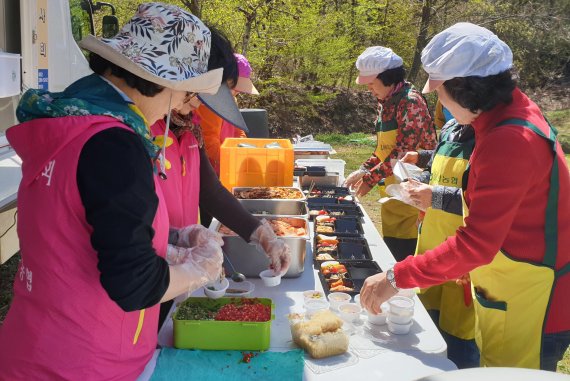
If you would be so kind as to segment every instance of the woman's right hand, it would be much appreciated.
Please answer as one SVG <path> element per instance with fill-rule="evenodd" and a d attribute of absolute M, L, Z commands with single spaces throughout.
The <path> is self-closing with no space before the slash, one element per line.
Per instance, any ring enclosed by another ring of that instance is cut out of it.
<path fill-rule="evenodd" d="M 355 187 L 358 182 L 362 179 L 367 172 L 363 169 L 361 168 L 357 170 L 352 172 L 346 179 L 343 184 L 344 187 L 353 188 Z"/>
<path fill-rule="evenodd" d="M 419 157 L 419 153 L 415 151 L 409 151 L 404 154 L 404 156 L 400 159 L 403 163 L 416 164 L 418 161 Z"/>
<path fill-rule="evenodd" d="M 181 248 L 186 250 L 187 254 L 184 259 L 184 262 L 176 266 L 182 269 L 188 282 L 188 290 L 191 291 L 203 286 L 207 283 L 215 280 L 219 278 L 222 271 L 223 255 L 221 246 L 212 241 L 203 245 L 191 248 Z"/>
<path fill-rule="evenodd" d="M 219 245 L 220 247 L 223 246 L 223 241 L 222 236 L 218 233 L 212 230 L 210 230 L 201 225 L 197 224 L 187 226 L 178 230 L 178 237 L 177 246 L 189 248 L 202 245 L 208 242 L 213 242 Z"/>

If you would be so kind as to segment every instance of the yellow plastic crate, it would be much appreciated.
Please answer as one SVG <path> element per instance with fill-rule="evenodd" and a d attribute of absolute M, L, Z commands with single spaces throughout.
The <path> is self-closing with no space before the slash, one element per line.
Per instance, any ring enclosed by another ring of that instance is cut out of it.
<path fill-rule="evenodd" d="M 220 179 L 223 185 L 230 191 L 235 187 L 262 186 L 292 186 L 293 182 L 294 156 L 293 147 L 290 141 L 286 139 L 264 139 L 242 138 L 227 138 L 220 148 Z M 278 143 L 281 148 L 265 148 L 266 144 Z M 243 143 L 255 146 L 255 148 L 243 147 L 238 147 L 239 143 Z"/>

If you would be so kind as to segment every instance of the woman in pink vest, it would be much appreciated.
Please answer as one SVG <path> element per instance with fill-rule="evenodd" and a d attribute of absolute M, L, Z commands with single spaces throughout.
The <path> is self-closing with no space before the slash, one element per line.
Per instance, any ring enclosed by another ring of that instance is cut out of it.
<path fill-rule="evenodd" d="M 278 273 L 286 272 L 290 262 L 290 248 L 277 237 L 268 223 L 253 216 L 241 204 L 220 182 L 205 152 L 200 118 L 195 111 L 203 104 L 225 121 L 242 130 L 247 131 L 247 127 L 236 104 L 230 87 L 239 87 L 241 77 L 239 55 L 235 55 L 230 41 L 218 29 L 210 28 L 212 36 L 211 54 L 208 63 L 208 70 L 223 68 L 222 84 L 216 94 L 200 93 L 196 95 L 192 94 L 185 99 L 183 106 L 172 111 L 169 128 L 166 128 L 166 120 L 160 120 L 151 127 L 155 143 L 163 149 L 164 174 L 165 180 L 159 183 L 165 196 L 171 227 L 178 227 L 183 234 L 178 240 L 178 247 L 168 246 L 173 263 L 183 260 L 187 255 L 185 236 L 191 234 L 199 239 L 202 235 L 208 238 L 209 230 L 202 231 L 196 224 L 198 216 L 198 208 L 215 217 L 247 241 L 257 245 L 269 258 L 271 268 Z M 162 308 L 161 318 L 166 317 L 166 311 Z M 177 239 L 171 239 L 175 244 Z M 242 88 L 247 89 L 242 83 Z"/>
<path fill-rule="evenodd" d="M 151 140 L 148 126 L 170 112 L 169 107 L 181 107 L 189 92 L 216 92 L 221 80 L 222 70 L 207 71 L 210 48 L 210 31 L 199 19 L 177 7 L 158 3 L 140 5 L 137 13 L 114 38 L 100 40 L 90 35 L 80 43 L 83 48 L 90 51 L 90 67 L 96 73 L 77 80 L 60 94 L 35 89 L 25 93 L 17 110 L 20 123 L 7 131 L 9 141 L 23 161 L 23 176 L 18 195 L 18 230 L 22 258 L 14 284 L 14 300 L 0 331 L 0 379 L 12 380 L 135 380 L 154 353 L 157 341 L 158 303 L 199 287 L 220 274 L 222 259 L 219 236 L 199 243 L 190 235 L 182 235 L 189 249 L 183 263 L 171 266 L 165 261 L 169 223 L 156 169 L 158 150 Z"/>

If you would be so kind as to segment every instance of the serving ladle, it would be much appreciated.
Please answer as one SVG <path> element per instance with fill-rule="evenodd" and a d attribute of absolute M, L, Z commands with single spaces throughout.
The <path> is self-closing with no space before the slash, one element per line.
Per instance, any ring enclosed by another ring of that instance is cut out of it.
<path fill-rule="evenodd" d="M 232 273 L 230 277 L 233 281 L 237 283 L 245 281 L 246 279 L 245 275 L 241 273 L 236 271 L 235 268 L 229 259 L 229 258 L 225 252 L 223 252 L 224 262 L 228 264 L 229 264 L 230 267 L 232 271 Z"/>

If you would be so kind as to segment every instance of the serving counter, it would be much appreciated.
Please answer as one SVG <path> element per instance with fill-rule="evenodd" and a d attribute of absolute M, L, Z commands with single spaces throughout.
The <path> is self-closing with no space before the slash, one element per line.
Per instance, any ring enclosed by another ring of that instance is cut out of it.
<path fill-rule="evenodd" d="M 350 349 L 345 355 L 319 360 L 313 360 L 306 356 L 303 379 L 307 380 L 354 379 L 379 380 L 412 380 L 445 371 L 457 369 L 454 363 L 447 359 L 445 342 L 418 298 L 414 296 L 415 302 L 414 323 L 408 335 L 393 335 L 383 326 L 378 326 L 371 330 L 367 324 L 349 324 L 345 329 L 350 336 Z M 259 278 L 247 278 L 256 286 L 251 296 L 269 298 L 275 302 L 275 318 L 272 322 L 271 332 L 270 351 L 282 352 L 296 348 L 292 341 L 287 314 L 294 312 L 303 313 L 304 298 L 301 292 L 312 289 L 323 290 L 317 272 L 313 267 L 312 245 L 308 243 L 304 271 L 299 278 L 283 278 L 279 286 L 271 288 L 265 287 Z M 395 261 L 365 210 L 362 224 L 373 258 L 383 270 L 392 266 Z M 173 347 L 173 328 L 172 319 L 168 318 L 160 329 L 158 340 L 160 347 Z M 150 380 L 160 350 L 159 348 L 138 381 Z M 203 296 L 203 290 L 198 290 L 192 296 Z M 183 296 L 176 301 L 184 300 Z"/>

